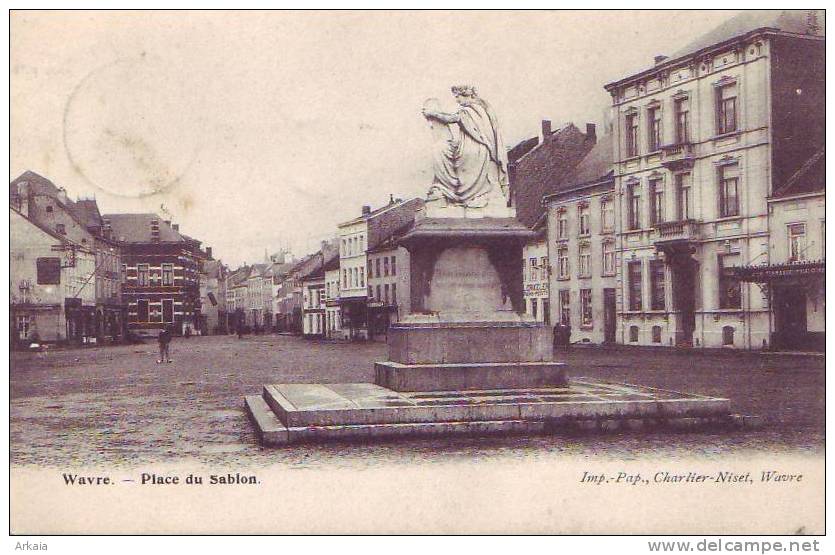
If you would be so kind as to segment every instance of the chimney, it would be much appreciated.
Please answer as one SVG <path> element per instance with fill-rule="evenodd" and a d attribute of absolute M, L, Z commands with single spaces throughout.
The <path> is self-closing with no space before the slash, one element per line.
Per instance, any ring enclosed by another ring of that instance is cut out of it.
<path fill-rule="evenodd" d="M 656 55 L 654 58 L 654 64 L 657 65 L 668 59 L 668 56 L 664 55 Z"/>
<path fill-rule="evenodd" d="M 61 187 L 59 188 L 58 189 L 58 197 L 61 202 L 66 204 L 69 200 L 65 188 Z"/>
<path fill-rule="evenodd" d="M 393 194 L 390 194 L 390 197 L 389 204 L 394 204 L 395 202 L 395 200 Z"/>
<path fill-rule="evenodd" d="M 371 209 L 370 205 L 363 205 L 362 208 L 362 215 L 364 216 L 370 214 L 371 210 Z"/>
<path fill-rule="evenodd" d="M 541 123 L 543 142 L 552 133 L 551 122 L 550 120 L 543 119 Z"/>
<path fill-rule="evenodd" d="M 586 140 L 596 142 L 596 125 L 593 123 L 586 123 Z"/>
<path fill-rule="evenodd" d="M 179 231 L 179 224 L 178 224 L 174 223 L 176 224 L 171 224 L 171 228 L 172 227 L 174 231 Z"/>
<path fill-rule="evenodd" d="M 207 256 L 208 259 L 213 259 L 212 252 L 212 247 L 208 246 L 205 249 Z"/>

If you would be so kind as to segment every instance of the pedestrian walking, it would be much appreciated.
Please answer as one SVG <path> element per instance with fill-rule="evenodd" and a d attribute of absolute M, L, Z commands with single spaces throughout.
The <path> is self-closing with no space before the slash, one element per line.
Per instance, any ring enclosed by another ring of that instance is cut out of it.
<path fill-rule="evenodd" d="M 159 345 L 160 357 L 157 361 L 158 365 L 164 362 L 171 363 L 169 348 L 170 343 L 171 339 L 171 333 L 167 327 L 159 333 L 158 338 Z"/>
<path fill-rule="evenodd" d="M 238 340 L 242 339 L 243 333 L 243 325 L 240 323 L 238 323 L 236 327 L 237 335 Z"/>

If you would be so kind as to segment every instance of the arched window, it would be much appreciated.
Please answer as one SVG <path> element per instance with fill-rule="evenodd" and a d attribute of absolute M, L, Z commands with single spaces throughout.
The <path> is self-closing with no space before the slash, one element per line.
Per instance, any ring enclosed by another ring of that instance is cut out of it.
<path fill-rule="evenodd" d="M 725 326 L 722 328 L 723 346 L 734 346 L 734 338 L 735 328 L 731 326 Z"/>
<path fill-rule="evenodd" d="M 639 333 L 639 329 L 638 326 L 634 325 L 629 327 L 629 338 L 630 342 L 638 342 Z"/>
<path fill-rule="evenodd" d="M 652 327 L 652 342 L 655 343 L 661 343 L 661 334 L 662 330 L 661 326 L 656 325 Z"/>

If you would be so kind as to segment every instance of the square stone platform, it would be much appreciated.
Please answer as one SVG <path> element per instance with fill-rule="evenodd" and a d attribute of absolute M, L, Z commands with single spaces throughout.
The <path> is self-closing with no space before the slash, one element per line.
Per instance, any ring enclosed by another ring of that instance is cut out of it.
<path fill-rule="evenodd" d="M 265 386 L 262 395 L 245 397 L 245 406 L 263 444 L 272 445 L 334 439 L 351 439 L 458 434 L 531 433 L 583 430 L 635 429 L 647 426 L 683 427 L 724 423 L 730 419 L 730 400 L 617 383 L 594 382 L 583 378 L 573 378 L 564 387 L 534 387 L 530 388 L 399 392 L 376 384 L 364 383 L 322 384 L 278 384 Z"/>

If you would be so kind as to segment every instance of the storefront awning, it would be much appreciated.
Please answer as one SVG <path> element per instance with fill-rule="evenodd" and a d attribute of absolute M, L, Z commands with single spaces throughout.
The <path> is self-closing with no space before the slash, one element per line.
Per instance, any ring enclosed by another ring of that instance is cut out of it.
<path fill-rule="evenodd" d="M 758 283 L 781 282 L 811 278 L 823 278 L 825 274 L 825 261 L 819 260 L 815 261 L 800 261 L 781 264 L 775 264 L 737 267 L 731 269 L 735 277 L 741 281 Z"/>

